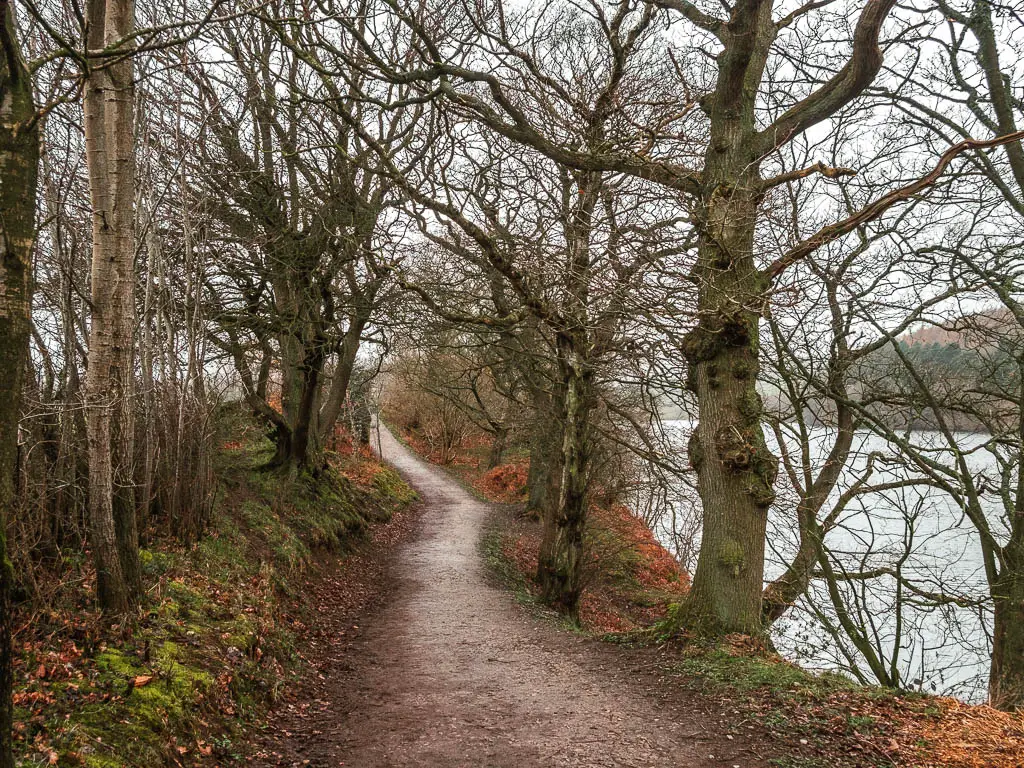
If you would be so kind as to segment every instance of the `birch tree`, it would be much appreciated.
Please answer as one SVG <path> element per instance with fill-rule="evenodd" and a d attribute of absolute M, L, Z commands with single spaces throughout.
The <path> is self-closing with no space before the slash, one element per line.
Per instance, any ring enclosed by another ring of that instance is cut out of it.
<path fill-rule="evenodd" d="M 134 68 L 131 44 L 125 42 L 135 27 L 133 0 L 90 0 L 86 9 L 89 61 L 84 93 L 85 132 L 93 221 L 91 284 L 91 319 L 86 389 L 89 460 L 89 494 L 91 544 L 96 568 L 98 601 L 103 610 L 113 615 L 125 613 L 139 596 L 141 581 L 132 472 L 133 417 L 131 400 L 134 356 L 135 223 Z"/>

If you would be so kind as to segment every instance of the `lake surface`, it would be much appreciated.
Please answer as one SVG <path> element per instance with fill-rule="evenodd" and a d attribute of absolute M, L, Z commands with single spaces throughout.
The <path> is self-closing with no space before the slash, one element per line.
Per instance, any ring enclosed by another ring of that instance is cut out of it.
<path fill-rule="evenodd" d="M 952 497 L 938 489 L 915 482 L 921 478 L 912 469 L 886 461 L 898 453 L 884 439 L 867 432 L 856 435 L 854 457 L 824 509 L 828 509 L 871 468 L 870 485 L 903 483 L 905 487 L 888 487 L 857 495 L 846 505 L 826 539 L 836 569 L 854 575 L 885 568 L 899 571 L 904 580 L 923 592 L 954 595 L 961 601 L 980 600 L 981 605 L 936 604 L 903 587 L 892 576 L 844 581 L 841 586 L 850 615 L 887 666 L 898 670 L 906 687 L 953 695 L 970 702 L 985 701 L 989 658 L 991 617 L 983 602 L 987 589 L 980 547 L 974 528 Z M 773 638 L 781 654 L 811 669 L 851 672 L 856 667 L 870 675 L 869 669 L 839 627 L 836 612 L 823 583 L 815 582 L 808 594 L 773 628 Z M 699 534 L 699 502 L 686 480 L 680 480 L 669 492 L 669 512 L 654 520 L 655 535 L 693 569 Z M 770 512 L 766 578 L 771 580 L 783 572 L 796 547 L 793 491 L 783 471 L 777 485 L 779 500 Z M 982 436 L 959 432 L 955 437 L 975 476 L 996 477 L 996 458 L 982 448 Z M 817 428 L 810 434 L 810 467 L 819 468 L 835 434 L 827 428 Z M 948 461 L 951 454 L 938 433 L 914 432 L 911 439 L 937 460 Z M 683 452 L 692 428 L 691 422 L 677 421 L 666 424 L 672 446 Z M 998 498 L 993 489 L 986 510 L 995 531 L 1005 530 L 1000 520 Z M 785 438 L 789 450 L 798 451 L 798 442 Z M 779 453 L 775 439 L 770 439 L 774 452 Z"/>

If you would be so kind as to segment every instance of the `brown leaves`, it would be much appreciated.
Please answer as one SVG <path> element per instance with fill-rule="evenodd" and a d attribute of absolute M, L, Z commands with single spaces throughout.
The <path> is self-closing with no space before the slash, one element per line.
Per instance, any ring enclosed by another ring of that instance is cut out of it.
<path fill-rule="evenodd" d="M 907 740 L 912 739 L 914 744 L 921 744 L 922 765 L 931 765 L 952 768 L 1017 768 L 1024 763 L 1024 715 L 1002 712 L 986 706 L 971 706 L 950 698 L 935 699 L 940 710 L 939 714 L 926 721 L 911 724 L 903 731 Z"/>

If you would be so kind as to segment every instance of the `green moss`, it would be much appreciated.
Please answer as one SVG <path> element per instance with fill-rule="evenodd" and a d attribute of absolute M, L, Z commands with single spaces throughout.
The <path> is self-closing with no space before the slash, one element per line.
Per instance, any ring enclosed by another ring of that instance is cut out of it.
<path fill-rule="evenodd" d="M 519 604 L 539 607 L 539 603 L 530 591 L 527 580 L 517 567 L 505 554 L 506 535 L 499 529 L 495 527 L 487 530 L 481 540 L 481 549 L 488 568 L 501 584 L 512 591 Z"/>
<path fill-rule="evenodd" d="M 125 768 L 125 763 L 117 759 L 107 756 L 106 755 L 86 755 L 84 758 L 84 763 L 87 768 Z"/>
<path fill-rule="evenodd" d="M 742 546 L 737 542 L 730 538 L 726 538 L 722 543 L 718 552 L 718 558 L 720 563 L 731 570 L 734 576 L 738 576 L 745 564 L 745 552 Z"/>
<path fill-rule="evenodd" d="M 103 767 L 168 764 L 175 743 L 186 744 L 193 740 L 200 711 L 214 728 L 232 729 L 236 719 L 259 715 L 278 694 L 286 671 L 297 659 L 292 636 L 277 620 L 280 595 L 293 589 L 293 573 L 309 564 L 314 547 L 343 548 L 362 534 L 371 522 L 388 519 L 392 511 L 417 497 L 393 470 L 381 471 L 368 489 L 332 469 L 315 479 L 305 475 L 286 480 L 275 474 L 255 472 L 253 467 L 269 457 L 270 444 L 262 437 L 218 454 L 216 464 L 221 486 L 209 529 L 192 550 L 160 551 L 158 539 L 140 555 L 151 601 L 126 636 L 108 639 L 108 645 L 83 655 L 78 664 L 84 675 L 71 682 L 47 680 L 44 685 L 55 701 L 41 715 L 39 709 L 18 710 L 18 719 L 26 723 L 25 748 L 39 735 L 70 764 Z M 230 702 L 237 716 L 230 721 L 211 712 L 206 700 Z M 251 429 L 250 423 L 222 437 L 226 442 Z M 226 689 L 217 683 L 221 673 L 229 673 Z M 80 557 L 64 563 L 69 567 L 86 562 Z"/>
<path fill-rule="evenodd" d="M 148 576 L 160 576 L 169 570 L 174 562 L 174 557 L 171 553 L 155 551 L 147 549 L 140 549 L 139 553 L 140 563 L 144 574 Z"/>
<path fill-rule="evenodd" d="M 180 644 L 170 641 L 154 643 L 150 651 L 150 661 L 146 663 L 136 654 L 124 649 L 108 648 L 97 654 L 94 661 L 97 674 L 94 683 L 96 690 L 116 693 L 111 701 L 87 703 L 76 708 L 73 721 L 60 724 L 53 734 L 55 738 L 81 739 L 80 751 L 87 765 L 103 766 L 118 765 L 162 764 L 168 735 L 182 730 L 194 717 L 195 706 L 214 683 L 213 674 L 200 666 L 198 658 L 192 658 Z"/>
<path fill-rule="evenodd" d="M 717 336 L 713 331 L 699 324 L 685 335 L 680 346 L 680 350 L 692 369 L 699 363 L 714 358 L 720 353 L 721 347 Z"/>
<path fill-rule="evenodd" d="M 854 682 L 838 674 L 815 675 L 792 664 L 771 656 L 736 655 L 719 647 L 708 650 L 695 649 L 695 654 L 677 665 L 676 671 L 698 679 L 714 688 L 725 687 L 735 691 L 746 692 L 765 690 L 784 695 L 808 698 L 818 698 L 838 690 L 861 690 Z"/>
<path fill-rule="evenodd" d="M 757 476 L 746 487 L 746 493 L 752 498 L 756 505 L 762 508 L 769 508 L 776 498 L 776 494 L 772 486 L 768 485 L 766 481 L 761 477 Z"/>
<path fill-rule="evenodd" d="M 95 661 L 97 669 L 106 675 L 119 677 L 125 680 L 141 673 L 142 669 L 141 661 L 136 657 L 132 656 L 121 650 L 115 649 L 106 649 L 97 655 Z"/>
<path fill-rule="evenodd" d="M 736 380 L 744 381 L 753 378 L 756 372 L 756 366 L 757 365 L 745 360 L 739 360 L 733 364 L 732 374 Z"/>
<path fill-rule="evenodd" d="M 373 481 L 374 487 L 386 497 L 402 505 L 406 505 L 418 501 L 418 494 L 403 480 L 399 474 L 389 467 L 384 467 L 375 474 Z"/>
<path fill-rule="evenodd" d="M 740 398 L 738 409 L 741 414 L 748 424 L 759 424 L 763 411 L 763 403 L 761 397 L 753 387 L 749 387 Z"/>

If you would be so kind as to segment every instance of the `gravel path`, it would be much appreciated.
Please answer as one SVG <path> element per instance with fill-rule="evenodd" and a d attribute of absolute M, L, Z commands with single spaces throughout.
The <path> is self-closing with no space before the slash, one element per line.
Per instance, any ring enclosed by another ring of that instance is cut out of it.
<path fill-rule="evenodd" d="M 685 767 L 762 765 L 739 740 L 727 740 L 717 714 L 695 701 L 693 711 L 679 711 L 687 702 L 674 692 L 662 692 L 651 666 L 616 648 L 588 641 L 529 614 L 489 579 L 479 553 L 479 543 L 490 509 L 438 469 L 423 462 L 382 429 L 382 453 L 419 492 L 425 504 L 417 532 L 390 557 L 389 587 L 357 627 L 338 630 L 302 703 L 285 707 L 256 764 L 373 767 L 461 767 L 662 766 Z M 323 599 L 325 619 L 331 612 L 329 589 Z"/>

